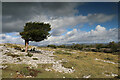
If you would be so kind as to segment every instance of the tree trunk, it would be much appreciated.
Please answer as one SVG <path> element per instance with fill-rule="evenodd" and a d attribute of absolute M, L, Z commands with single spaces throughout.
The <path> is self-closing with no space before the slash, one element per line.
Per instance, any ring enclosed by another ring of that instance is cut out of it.
<path fill-rule="evenodd" d="M 25 52 L 27 52 L 28 48 L 29 41 L 25 40 Z"/>

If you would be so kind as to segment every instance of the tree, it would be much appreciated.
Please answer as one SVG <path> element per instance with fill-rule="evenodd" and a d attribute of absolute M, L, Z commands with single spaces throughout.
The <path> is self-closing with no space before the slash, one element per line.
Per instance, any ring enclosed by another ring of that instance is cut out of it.
<path fill-rule="evenodd" d="M 111 48 L 112 52 L 116 52 L 118 48 L 118 44 L 113 41 L 108 44 L 109 48 Z"/>
<path fill-rule="evenodd" d="M 26 53 L 28 48 L 29 42 L 29 41 L 33 41 L 37 42 L 41 41 L 45 39 L 48 39 L 46 38 L 50 36 L 49 32 L 51 29 L 50 25 L 51 27 L 51 25 L 47 23 L 48 24 L 45 23 L 33 22 L 29 22 L 25 24 L 23 32 L 20 32 L 20 34 L 23 40 L 24 38 L 25 42 L 25 51 Z"/>
<path fill-rule="evenodd" d="M 101 50 L 99 49 L 103 47 L 103 44 L 96 44 L 96 49 Z"/>

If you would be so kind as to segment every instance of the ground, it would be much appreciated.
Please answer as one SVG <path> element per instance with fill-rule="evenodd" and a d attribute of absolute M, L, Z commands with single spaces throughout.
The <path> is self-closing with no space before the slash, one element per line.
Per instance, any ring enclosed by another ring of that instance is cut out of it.
<path fill-rule="evenodd" d="M 51 52 L 49 51 L 53 52 L 53 54 L 50 59 L 54 58 L 55 61 L 54 62 L 60 61 L 62 62 L 58 62 L 66 69 L 70 69 L 74 71 L 69 73 L 62 71 L 61 73 L 58 69 L 58 71 L 53 68 L 53 63 L 49 63 L 43 64 L 45 63 L 37 64 L 37 67 L 30 68 L 30 65 L 28 64 L 20 64 L 8 63 L 4 63 L 3 66 L 7 65 L 7 67 L 6 68 L 2 68 L 2 77 L 5 78 L 28 78 L 32 77 L 37 78 L 113 78 L 118 75 L 118 55 L 108 54 L 110 53 L 94 52 L 88 52 L 84 51 L 76 50 L 61 48 L 56 48 L 56 49 L 45 47 L 37 47 L 38 50 L 46 51 Z M 34 46 L 32 46 L 28 48 L 32 48 Z M 7 44 L 7 47 L 10 47 L 10 45 L 8 46 Z M 19 45 L 23 47 L 25 46 L 21 45 Z M 37 59 L 33 59 L 36 60 L 37 62 Z M 33 55 L 34 56 L 35 52 Z M 41 55 L 40 52 L 39 54 Z M 59 68 L 62 69 L 64 68 Z M 17 55 L 16 57 L 18 57 Z"/>

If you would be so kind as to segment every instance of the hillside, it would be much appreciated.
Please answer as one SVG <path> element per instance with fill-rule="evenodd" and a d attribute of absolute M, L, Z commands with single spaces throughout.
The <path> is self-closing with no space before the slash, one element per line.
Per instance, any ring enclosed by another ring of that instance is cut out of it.
<path fill-rule="evenodd" d="M 28 53 L 25 53 L 23 49 L 24 49 L 24 45 L 12 44 L 0 44 L 0 52 L 2 55 L 2 59 L 0 60 L 2 64 L 0 67 L 1 70 L 2 68 L 2 77 L 5 78 L 113 78 L 116 76 L 118 76 L 118 55 L 115 55 L 101 52 L 97 52 L 83 51 L 70 49 L 62 48 L 58 48 L 54 49 L 54 48 L 45 47 L 29 46 L 29 50 Z"/>

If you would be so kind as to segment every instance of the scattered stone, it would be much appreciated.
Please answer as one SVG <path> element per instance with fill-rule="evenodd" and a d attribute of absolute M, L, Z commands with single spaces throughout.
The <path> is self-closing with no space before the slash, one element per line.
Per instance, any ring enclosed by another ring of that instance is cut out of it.
<path fill-rule="evenodd" d="M 72 69 L 63 67 L 62 64 L 58 63 L 61 61 L 57 61 L 54 65 L 53 63 L 53 67 L 52 67 L 55 71 L 67 73 L 72 73 L 76 70 Z"/>
<path fill-rule="evenodd" d="M 64 75 L 63 78 L 65 78 Z"/>
<path fill-rule="evenodd" d="M 114 77 L 119 75 L 112 73 L 112 74 L 110 75 Z"/>
<path fill-rule="evenodd" d="M 26 76 L 26 78 L 32 78 L 32 76 Z"/>
<path fill-rule="evenodd" d="M 7 65 L 3 66 L 0 66 L 0 69 L 4 69 L 8 67 Z"/>
<path fill-rule="evenodd" d="M 88 76 L 83 76 L 83 78 L 90 78 L 92 76 L 90 75 L 86 75 Z"/>
<path fill-rule="evenodd" d="M 52 69 L 50 69 L 46 68 L 45 71 L 52 71 Z"/>
<path fill-rule="evenodd" d="M 22 64 L 28 64 L 29 66 L 29 67 L 33 68 L 31 67 L 37 68 L 38 66 L 38 64 L 53 64 L 52 69 L 47 69 L 47 68 L 44 70 L 48 71 L 52 71 L 53 68 L 55 71 L 67 73 L 73 73 L 75 71 L 72 67 L 72 69 L 68 68 L 66 68 L 63 66 L 62 66 L 61 62 L 66 62 L 68 61 L 64 59 L 57 61 L 55 60 L 53 56 L 56 56 L 52 54 L 55 52 L 53 51 L 47 51 L 39 49 L 36 47 L 33 51 L 33 49 L 32 47 L 32 52 L 30 52 L 30 54 L 34 55 L 30 57 L 24 55 L 27 55 L 28 53 L 22 52 L 18 50 L 16 50 L 13 48 L 8 48 L 4 46 L 0 46 L 0 50 L 3 55 L 1 60 L 2 60 L 1 62 L 5 64 L 6 63 L 7 65 L 7 63 Z M 14 57 L 8 56 L 4 53 L 11 53 L 13 55 L 19 55 L 19 57 Z M 33 58 L 37 58 L 39 60 L 33 60 Z M 23 56 L 20 56 L 21 55 Z"/>
<path fill-rule="evenodd" d="M 108 63 L 117 64 L 119 64 L 111 61 L 109 61 L 103 60 L 95 58 L 95 60 L 97 60 Z"/>

